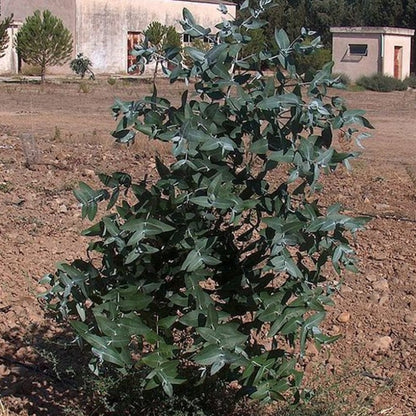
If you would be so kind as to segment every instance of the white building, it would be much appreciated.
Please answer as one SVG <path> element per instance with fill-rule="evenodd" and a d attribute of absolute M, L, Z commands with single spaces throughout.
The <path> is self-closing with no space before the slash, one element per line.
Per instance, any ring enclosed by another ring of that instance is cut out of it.
<path fill-rule="evenodd" d="M 0 74 L 16 74 L 19 69 L 18 57 L 13 45 L 13 40 L 18 29 L 27 17 L 33 14 L 35 10 L 49 10 L 56 16 L 63 20 L 64 24 L 73 34 L 74 44 L 73 56 L 80 52 L 92 60 L 94 73 L 126 74 L 131 61 L 131 56 L 129 62 L 129 52 L 140 37 L 141 32 L 153 21 L 158 21 L 166 25 L 173 25 L 181 30 L 179 21 L 182 17 L 182 11 L 185 7 L 189 9 L 198 23 L 204 26 L 213 28 L 221 19 L 221 14 L 218 10 L 219 3 L 226 4 L 232 16 L 236 15 L 236 6 L 230 2 L 219 0 L 63 0 L 0 0 L 0 20 L 14 13 L 14 25 L 9 29 L 10 39 L 10 44 L 5 57 L 0 59 Z M 70 73 L 69 66 L 65 65 L 61 67 L 49 68 L 48 73 Z"/>
<path fill-rule="evenodd" d="M 387 27 L 331 27 L 331 31 L 333 35 L 332 50 L 334 65 L 333 71 L 336 73 L 345 73 L 354 81 L 361 76 L 368 76 L 377 73 L 389 75 L 401 80 L 407 77 L 410 73 L 411 49 L 411 39 L 414 34 L 414 30 L 401 28 Z"/>

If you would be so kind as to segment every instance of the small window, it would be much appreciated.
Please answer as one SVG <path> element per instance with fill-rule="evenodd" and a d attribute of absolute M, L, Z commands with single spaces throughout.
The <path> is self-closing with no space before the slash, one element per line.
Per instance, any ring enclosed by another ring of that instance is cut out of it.
<path fill-rule="evenodd" d="M 367 56 L 368 52 L 368 45 L 366 44 L 350 44 L 349 47 L 349 53 L 350 55 L 361 56 Z"/>

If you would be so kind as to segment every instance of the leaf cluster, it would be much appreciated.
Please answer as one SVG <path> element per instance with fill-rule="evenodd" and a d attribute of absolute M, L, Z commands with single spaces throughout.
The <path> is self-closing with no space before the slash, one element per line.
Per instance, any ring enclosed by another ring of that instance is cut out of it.
<path fill-rule="evenodd" d="M 132 56 L 136 56 L 136 62 L 128 71 L 134 71 L 138 70 L 142 74 L 146 66 L 151 62 L 155 62 L 155 77 L 156 75 L 158 64 L 168 63 L 171 52 L 167 53 L 167 51 L 176 51 L 173 53 L 180 53 L 182 43 L 180 34 L 176 30 L 174 26 L 166 26 L 157 21 L 152 21 L 144 32 L 144 40 L 130 52 Z"/>
<path fill-rule="evenodd" d="M 339 152 L 331 145 L 334 132 L 339 129 L 348 139 L 357 136 L 358 128 L 372 128 L 361 110 L 348 110 L 340 96 L 328 97 L 329 88 L 339 85 L 328 63 L 306 86 L 297 74 L 295 55 L 311 53 L 320 46 L 319 39 L 310 40 L 307 30 L 292 42 L 283 30 L 275 30 L 275 47 L 241 57 L 241 51 L 250 40 L 250 32 L 264 26 L 263 13 L 274 3 L 270 0 L 261 0 L 256 7 L 245 1 L 241 6 L 249 15 L 243 20 L 228 18 L 226 7 L 222 6 L 223 20 L 217 26 L 216 41 L 208 51 L 185 47 L 191 65 L 184 65 L 182 54 L 175 48 L 166 49 L 173 68 L 165 68 L 171 82 L 184 79 L 188 86 L 177 105 L 160 95 L 155 87 L 152 94 L 136 101 L 116 101 L 112 112 L 119 121 L 113 136 L 119 143 L 132 143 L 137 132 L 171 144 L 173 161 L 156 160 L 157 180 L 150 182 L 146 177 L 136 183 L 128 173 L 101 174 L 102 189 L 95 190 L 82 182 L 75 195 L 82 207 L 82 216 L 94 220 L 100 201 L 107 201 L 108 214 L 83 232 L 93 240 L 87 249 L 94 260 L 60 264 L 57 271 L 43 279 L 52 288 L 44 295 L 50 307 L 69 320 L 81 343 L 88 344 L 93 355 L 90 368 L 98 372 L 102 362 L 112 363 L 126 373 L 139 369 L 145 373 L 146 389 L 161 388 L 169 396 L 173 396 L 175 386 L 185 383 L 184 367 L 197 370 L 200 384 L 214 378 L 240 384 L 242 393 L 264 402 L 286 398 L 288 390 L 299 400 L 302 375 L 300 364 L 308 342 L 314 341 L 318 347 L 337 338 L 325 335 L 320 328 L 335 288 L 328 277 L 328 265 L 339 275 L 345 269 L 356 270 L 354 252 L 347 238 L 364 227 L 367 219 L 346 216 L 338 204 L 323 209 L 318 203 L 321 174 L 331 172 L 357 155 L 353 152 Z M 181 23 L 186 34 L 201 39 L 211 34 L 211 29 L 200 26 L 188 10 L 184 9 Z M 137 48 L 137 61 L 150 52 L 146 45 Z M 271 77 L 260 71 L 266 65 L 274 71 Z"/>

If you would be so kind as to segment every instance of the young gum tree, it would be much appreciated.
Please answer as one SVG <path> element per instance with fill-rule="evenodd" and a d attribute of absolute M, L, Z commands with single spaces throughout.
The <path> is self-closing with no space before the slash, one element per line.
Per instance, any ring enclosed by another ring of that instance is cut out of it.
<path fill-rule="evenodd" d="M 47 275 L 42 282 L 52 287 L 44 296 L 50 307 L 68 320 L 78 337 L 91 346 L 93 370 L 98 372 L 105 361 L 127 372 L 140 370 L 147 389 L 159 387 L 172 396 L 175 384 L 192 383 L 182 369 L 194 369 L 203 382 L 212 377 L 240 384 L 242 393 L 264 402 L 290 397 L 289 392 L 298 400 L 307 394 L 301 390 L 302 360 L 308 342 L 315 342 L 318 347 L 338 338 L 325 335 L 320 328 L 336 287 L 327 272 L 330 264 L 336 275 L 355 268 L 354 252 L 347 238 L 365 226 L 367 219 L 346 216 L 338 204 L 327 207 L 318 205 L 321 174 L 331 172 L 357 155 L 353 152 L 342 152 L 333 147 L 333 136 L 337 130 L 350 139 L 357 134 L 356 126 L 372 128 L 361 110 L 347 110 L 342 97 L 328 95 L 329 87 L 340 86 L 331 74 L 332 64 L 326 64 L 307 86 L 296 72 L 294 55 L 312 53 L 321 43 L 305 30 L 292 42 L 283 30 L 276 29 L 272 48 L 241 57 L 241 50 L 250 40 L 250 32 L 267 25 L 260 17 L 273 4 L 272 0 L 261 0 L 252 7 L 247 0 L 240 7 L 249 13 L 244 20 L 235 20 L 223 5 L 219 7 L 223 15 L 215 42 L 209 51 L 186 47 L 188 65 L 183 65 L 183 56 L 177 49 L 165 50 L 171 65 L 162 63 L 171 83 L 185 80 L 183 93 L 179 104 L 172 103 L 154 88 L 153 94 L 135 101 L 117 101 L 112 112 L 121 120 L 113 134 L 117 142 L 132 143 L 138 130 L 152 139 L 171 143 L 174 161 L 169 164 L 157 157 L 158 178 L 151 183 L 146 177 L 135 183 L 128 173 L 100 174 L 100 178 L 106 188 L 95 190 L 83 182 L 75 194 L 82 207 L 82 216 L 94 220 L 100 200 L 108 200 L 109 213 L 83 232 L 93 238 L 88 250 L 101 257 L 101 263 L 79 260 L 69 264 L 60 264 L 56 273 Z M 200 26 L 186 8 L 181 22 L 185 34 L 202 39 L 212 33 L 210 29 Z M 145 44 L 136 50 L 138 61 L 147 63 L 156 51 Z M 260 71 L 264 66 L 274 71 L 267 74 Z"/>

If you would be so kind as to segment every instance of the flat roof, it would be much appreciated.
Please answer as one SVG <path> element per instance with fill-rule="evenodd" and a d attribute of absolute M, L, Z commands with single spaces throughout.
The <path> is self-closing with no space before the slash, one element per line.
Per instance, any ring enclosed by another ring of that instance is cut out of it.
<path fill-rule="evenodd" d="M 413 36 L 415 31 L 416 30 L 404 28 L 390 27 L 372 27 L 364 26 L 362 27 L 331 27 L 330 30 L 333 33 L 357 33 L 380 34 L 391 34 L 409 36 Z"/>

